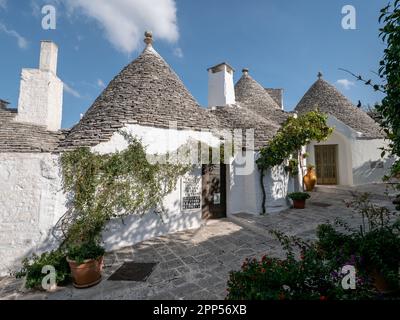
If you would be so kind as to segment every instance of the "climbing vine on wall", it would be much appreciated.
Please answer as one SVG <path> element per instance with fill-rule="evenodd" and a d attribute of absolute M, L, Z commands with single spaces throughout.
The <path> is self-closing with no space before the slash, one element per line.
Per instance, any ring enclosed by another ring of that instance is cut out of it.
<path fill-rule="evenodd" d="M 164 197 L 174 190 L 179 178 L 191 170 L 192 166 L 173 163 L 150 163 L 147 158 L 145 149 L 139 140 L 124 133 L 124 136 L 128 143 L 128 147 L 123 151 L 104 155 L 91 152 L 89 148 L 80 148 L 63 154 L 61 158 L 64 191 L 70 195 L 70 211 L 71 221 L 63 231 L 64 241 L 75 243 L 89 241 L 99 238 L 104 226 L 111 218 L 122 217 L 133 214 L 143 215 L 151 210 L 159 213 L 163 212 L 162 204 Z"/>
<path fill-rule="evenodd" d="M 332 134 L 333 130 L 327 124 L 327 116 L 317 111 L 312 111 L 298 117 L 289 117 L 281 128 L 267 147 L 261 149 L 257 163 L 260 173 L 260 179 L 263 196 L 262 203 L 262 213 L 266 214 L 266 192 L 264 182 L 265 173 L 270 168 L 281 165 L 294 154 L 298 157 L 297 161 L 300 161 L 300 151 L 302 147 L 308 144 L 312 141 L 317 141 L 319 142 L 326 139 Z"/>

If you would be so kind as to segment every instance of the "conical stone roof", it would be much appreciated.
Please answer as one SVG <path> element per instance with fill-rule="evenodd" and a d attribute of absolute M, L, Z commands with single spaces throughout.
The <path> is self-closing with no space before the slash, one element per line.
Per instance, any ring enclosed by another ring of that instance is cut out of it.
<path fill-rule="evenodd" d="M 284 112 L 263 87 L 248 74 L 248 70 L 244 68 L 243 73 L 241 78 L 235 86 L 236 100 L 240 105 L 245 107 L 251 110 L 267 119 L 271 120 L 277 124 L 281 124 L 285 122 L 288 117 L 288 114 Z"/>
<path fill-rule="evenodd" d="M 332 85 L 326 81 L 320 76 L 318 80 L 314 83 L 301 100 L 295 109 L 299 114 L 304 113 L 318 109 L 322 112 L 333 116 L 358 132 L 362 133 L 364 138 L 382 138 L 383 136 L 380 126 L 365 112 L 361 109 L 355 106 L 342 94 Z"/>
<path fill-rule="evenodd" d="M 176 121 L 179 129 L 192 129 L 196 130 L 218 128 L 218 122 L 215 118 L 197 103 L 176 74 L 158 53 L 154 49 L 151 44 L 151 35 L 147 35 L 147 46 L 141 55 L 134 61 L 122 70 L 111 82 L 86 113 L 79 123 L 74 127 L 61 145 L 62 150 L 82 146 L 93 146 L 104 141 L 108 141 L 114 132 L 128 124 L 139 124 L 145 126 L 168 128 L 171 121 Z"/>

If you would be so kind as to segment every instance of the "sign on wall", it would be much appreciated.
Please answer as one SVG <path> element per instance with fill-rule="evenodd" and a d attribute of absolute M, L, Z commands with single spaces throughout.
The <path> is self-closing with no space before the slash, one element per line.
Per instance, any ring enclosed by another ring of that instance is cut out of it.
<path fill-rule="evenodd" d="M 187 176 L 182 179 L 182 183 L 181 188 L 182 191 L 181 196 L 181 207 L 183 211 L 192 210 L 196 210 L 201 209 L 201 179 L 199 176 L 191 175 L 192 176 Z"/>

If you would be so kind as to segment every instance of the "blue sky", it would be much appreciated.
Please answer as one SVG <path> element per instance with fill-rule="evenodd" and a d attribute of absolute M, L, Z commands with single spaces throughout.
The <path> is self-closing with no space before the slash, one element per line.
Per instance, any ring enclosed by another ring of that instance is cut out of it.
<path fill-rule="evenodd" d="M 54 40 L 59 46 L 58 76 L 66 83 L 63 116 L 63 127 L 68 128 L 78 121 L 81 113 L 86 111 L 108 83 L 121 69 L 138 55 L 143 48 L 142 40 L 144 29 L 153 30 L 156 41 L 154 45 L 158 52 L 166 59 L 201 105 L 207 106 L 207 68 L 225 60 L 236 69 L 235 81 L 240 79 L 242 67 L 248 67 L 252 76 L 265 87 L 285 88 L 284 104 L 287 110 L 292 110 L 316 78 L 318 71 L 322 71 L 325 79 L 336 86 L 356 104 L 359 99 L 365 104 L 373 104 L 383 98 L 361 83 L 357 83 L 347 74 L 337 69 L 344 68 L 377 80 L 373 72 L 377 70 L 384 46 L 378 37 L 379 31 L 378 18 L 380 9 L 387 4 L 387 0 L 332 0 L 328 1 L 314 0 L 290 1 L 286 0 L 251 0 L 247 1 L 231 0 L 176 0 L 46 0 L 34 0 L 24 1 L 0 0 L 0 39 L 1 43 L 0 76 L 0 98 L 10 101 L 12 107 L 17 107 L 20 71 L 24 67 L 37 67 L 40 40 Z M 47 4 L 53 4 L 57 11 L 57 30 L 43 30 L 41 8 Z M 356 8 L 357 30 L 344 30 L 341 25 L 343 5 L 352 5 Z"/>

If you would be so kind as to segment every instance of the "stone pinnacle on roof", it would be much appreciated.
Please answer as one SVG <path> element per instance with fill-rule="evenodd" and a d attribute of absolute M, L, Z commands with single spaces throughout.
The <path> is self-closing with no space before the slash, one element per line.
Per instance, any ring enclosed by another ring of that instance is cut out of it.
<path fill-rule="evenodd" d="M 319 71 L 317 75 L 318 79 L 322 79 L 323 77 L 323 75 L 321 71 L 320 72 Z"/>
<path fill-rule="evenodd" d="M 243 75 L 246 76 L 249 74 L 249 69 L 247 68 L 243 68 L 242 71 Z"/>
<path fill-rule="evenodd" d="M 0 99 L 0 107 L 6 108 L 9 104 L 9 102 L 4 100 Z"/>
<path fill-rule="evenodd" d="M 144 41 L 147 46 L 152 46 L 153 42 L 153 36 L 151 31 L 145 31 L 145 37 Z"/>

